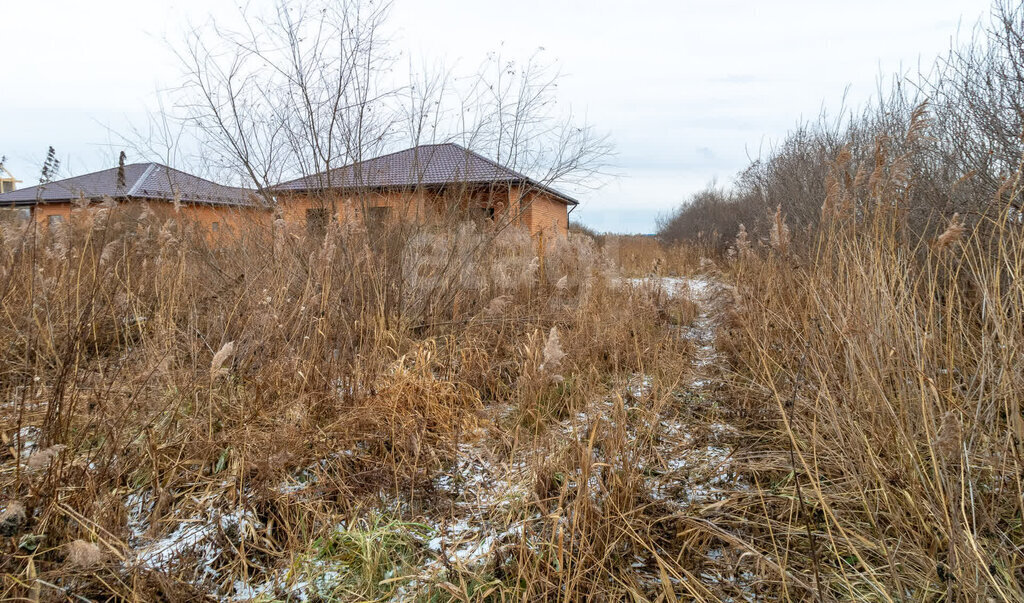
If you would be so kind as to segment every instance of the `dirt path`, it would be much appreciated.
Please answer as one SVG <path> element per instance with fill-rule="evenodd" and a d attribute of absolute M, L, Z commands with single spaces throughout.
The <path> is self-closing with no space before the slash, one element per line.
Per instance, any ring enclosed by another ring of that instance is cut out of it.
<path fill-rule="evenodd" d="M 734 428 L 717 421 L 696 423 L 688 405 L 709 405 L 717 373 L 718 352 L 714 336 L 717 324 L 716 298 L 722 287 L 710 279 L 699 278 L 634 279 L 626 282 L 628 286 L 651 288 L 653 293 L 672 297 L 687 296 L 699 306 L 700 312 L 691 324 L 679 327 L 681 336 L 694 342 L 696 352 L 691 363 L 691 374 L 672 396 L 676 399 L 660 407 L 653 431 L 653 450 L 642 459 L 648 500 L 685 513 L 690 507 L 717 501 L 721 492 L 737 487 L 737 479 L 730 466 Z M 407 590 L 400 591 L 398 599 L 408 597 L 418 586 L 438 580 L 452 567 L 471 572 L 479 569 L 490 559 L 495 548 L 513 542 L 541 518 L 540 512 L 526 519 L 512 511 L 527 504 L 532 494 L 530 485 L 536 480 L 525 453 L 513 462 L 500 462 L 492 457 L 483 429 L 461 445 L 459 459 L 451 473 L 440 476 L 437 486 L 454 497 L 454 517 L 437 527 L 436 536 L 427 543 L 437 559 L 427 564 Z M 654 404 L 651 378 L 637 373 L 630 378 L 620 396 L 593 401 L 590 406 L 556 425 L 564 437 L 586 440 L 596 421 L 616 416 L 617 397 L 624 407 L 618 416 L 642 416 L 637 411 Z M 641 581 L 657 585 L 663 575 L 645 559 L 637 558 L 634 565 Z M 630 424 L 628 437 L 637 438 L 643 426 Z M 701 576 L 712 583 L 724 578 L 713 571 Z M 612 461 L 595 452 L 594 464 L 607 464 Z M 722 550 L 710 550 L 709 557 L 722 557 Z M 590 479 L 599 484 L 601 475 L 592 475 Z"/>

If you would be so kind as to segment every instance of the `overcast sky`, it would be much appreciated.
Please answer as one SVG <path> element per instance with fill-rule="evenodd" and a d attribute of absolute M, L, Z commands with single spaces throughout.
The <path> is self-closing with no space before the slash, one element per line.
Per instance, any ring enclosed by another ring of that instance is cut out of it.
<path fill-rule="evenodd" d="M 520 0 L 394 0 L 391 23 L 398 48 L 417 61 L 477 66 L 489 51 L 501 49 L 505 56 L 526 58 L 542 46 L 567 77 L 561 82 L 559 100 L 611 135 L 616 151 L 612 166 L 618 176 L 600 189 L 579 194 L 582 204 L 572 217 L 601 231 L 651 232 L 656 218 L 714 179 L 723 184 L 800 120 L 815 118 L 823 106 L 837 110 L 846 91 L 847 105 L 862 105 L 875 91 L 879 74 L 914 73 L 947 49 L 958 28 L 967 29 L 988 12 L 989 0 L 862 0 L 858 2 L 823 0 L 724 1 Z M 235 3 L 216 0 L 103 0 L 99 2 L 3 0 L 3 28 L 0 32 L 0 155 L 7 156 L 7 167 L 28 186 L 34 184 L 48 145 L 57 149 L 65 176 L 113 166 L 120 148 L 110 131 L 125 132 L 131 123 L 142 123 L 159 90 L 177 85 L 178 69 L 165 39 L 179 39 L 187 23 L 234 12 Z"/>

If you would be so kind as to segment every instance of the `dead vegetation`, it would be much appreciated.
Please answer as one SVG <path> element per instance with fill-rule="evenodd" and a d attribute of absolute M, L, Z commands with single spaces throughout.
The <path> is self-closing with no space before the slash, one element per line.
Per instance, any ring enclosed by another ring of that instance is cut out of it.
<path fill-rule="evenodd" d="M 696 193 L 660 222 L 658 235 L 664 242 L 701 244 L 723 253 L 733 245 L 739 225 L 743 224 L 756 245 L 768 241 L 776 224 L 773 216 L 781 204 L 794 237 L 817 236 L 823 227 L 821 205 L 830 192 L 827 182 L 835 159 L 842 153 L 861 166 L 871 164 L 881 144 L 894 156 L 904 156 L 904 177 L 915 181 L 899 201 L 907 213 L 904 224 L 909 233 L 926 238 L 936 238 L 954 213 L 971 223 L 978 217 L 997 222 L 1004 207 L 991 203 L 1008 175 L 1015 173 L 1023 150 L 1021 135 L 1024 123 L 1024 4 L 1007 0 L 992 0 L 989 14 L 973 26 L 954 32 L 949 50 L 923 71 L 880 75 L 880 90 L 865 106 L 830 106 L 817 118 L 802 123 L 748 164 L 726 187 L 712 185 Z M 903 135 L 915 124 L 924 106 L 930 118 L 925 136 L 909 137 Z M 869 171 L 861 176 L 876 181 L 878 175 Z"/>
<path fill-rule="evenodd" d="M 693 248 L 662 249 L 643 239 L 534 239 L 512 228 L 483 236 L 474 224 L 368 232 L 338 225 L 321 238 L 253 231 L 214 249 L 186 224 L 112 202 L 77 209 L 65 230 L 50 232 L 5 224 L 1 337 L 4 453 L 0 473 L 3 597 L 37 599 L 440 600 L 629 598 L 639 600 L 1019 599 L 1022 592 L 1020 446 L 1022 246 L 1015 174 L 992 201 L 1005 207 L 1000 219 L 969 224 L 954 215 L 930 242 L 906 236 L 907 158 L 882 147 L 867 165 L 842 153 L 833 164 L 818 238 L 792 236 L 784 208 L 775 209 L 775 236 L 756 249 L 742 233 L 732 254 L 712 261 Z"/>
<path fill-rule="evenodd" d="M 490 245 L 478 245 L 472 223 L 457 231 L 421 229 L 411 238 L 334 227 L 322 241 L 288 235 L 276 251 L 270 233 L 241 233 L 236 243 L 212 248 L 190 226 L 139 208 L 109 203 L 77 208 L 67 226 L 51 233 L 28 225 L 6 224 L 3 250 L 2 465 L 4 597 L 44 598 L 187 599 L 197 597 L 378 599 L 584 596 L 592 592 L 649 597 L 687 586 L 674 496 L 655 497 L 654 478 L 681 471 L 683 452 L 704 443 L 702 411 L 679 403 L 697 346 L 679 331 L 697 317 L 695 304 L 660 287 L 625 282 L 590 238 L 552 239 L 543 246 L 519 231 L 506 230 Z M 686 556 L 701 558 L 689 544 Z"/>
<path fill-rule="evenodd" d="M 28 223 L 0 221 L 0 598 L 29 600 L 776 600 L 1024 600 L 1021 365 L 1023 253 L 1020 162 L 978 185 L 957 169 L 948 180 L 928 179 L 929 112 L 915 105 L 851 147 L 812 144 L 795 135 L 772 164 L 746 175 L 762 183 L 754 222 L 711 196 L 704 201 L 710 224 L 689 243 L 668 247 L 652 237 L 531 238 L 520 230 L 468 223 L 394 224 L 371 231 L 333 223 L 322 236 L 290 231 L 282 218 L 215 244 L 174 213 L 115 203 L 79 204 L 67 222 L 50 230 Z M 968 211 L 938 213 L 921 229 L 921 202 L 941 194 Z M 320 168 L 363 151 L 355 148 L 314 158 Z M 326 146 L 297 139 L 296 155 Z M 263 116 L 235 115 L 237 123 L 266 124 Z M 333 117 L 328 97 L 313 116 Z M 801 190 L 798 207 L 785 199 Z"/>
<path fill-rule="evenodd" d="M 841 599 L 1019 600 L 1024 590 L 1020 452 L 1024 374 L 1021 370 L 1022 236 L 1019 211 L 1020 172 L 1007 178 L 991 202 L 990 213 L 1001 212 L 968 227 L 954 214 L 943 232 L 929 242 L 910 235 L 910 207 L 903 204 L 914 184 L 903 176 L 913 157 L 889 155 L 882 144 L 871 162 L 856 162 L 842 153 L 833 165 L 822 210 L 822 232 L 796 252 L 777 249 L 762 255 L 742 254 L 732 263 L 736 302 L 720 344 L 734 373 L 727 384 L 734 403 L 747 406 L 757 438 L 746 467 L 758 490 L 756 503 L 737 511 L 722 527 L 733 532 L 756 525 L 749 538 L 758 550 L 784 552 L 787 565 L 822 597 Z M 794 598 L 802 588 L 789 583 L 783 593 Z M 920 136 L 925 127 L 911 127 L 906 136 Z"/>

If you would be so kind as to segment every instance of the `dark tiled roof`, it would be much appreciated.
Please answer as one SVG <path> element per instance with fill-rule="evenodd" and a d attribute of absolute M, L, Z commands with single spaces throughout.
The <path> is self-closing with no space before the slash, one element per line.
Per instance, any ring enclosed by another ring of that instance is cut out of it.
<path fill-rule="evenodd" d="M 273 188 L 275 192 L 302 192 L 331 189 L 382 188 L 399 188 L 423 186 L 441 186 L 456 183 L 486 183 L 503 182 L 523 184 L 536 187 L 552 194 L 567 203 L 575 205 L 575 200 L 522 174 L 453 143 L 420 146 L 341 167 L 325 172 L 282 183 Z"/>
<path fill-rule="evenodd" d="M 0 205 L 23 205 L 34 204 L 38 200 L 45 203 L 69 201 L 83 196 L 89 199 L 97 199 L 108 196 L 114 198 L 132 198 L 171 201 L 178 190 L 181 202 L 226 205 L 247 205 L 253 202 L 251 192 L 245 189 L 224 186 L 157 163 L 139 163 L 124 166 L 124 186 L 118 185 L 118 168 L 113 168 L 36 186 L 21 189 L 0 195 Z"/>

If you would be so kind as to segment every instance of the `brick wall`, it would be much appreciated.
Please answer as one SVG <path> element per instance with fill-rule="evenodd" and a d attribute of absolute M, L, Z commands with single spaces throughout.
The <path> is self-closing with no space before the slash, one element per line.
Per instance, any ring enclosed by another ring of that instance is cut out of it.
<path fill-rule="evenodd" d="M 368 193 L 354 197 L 326 193 L 314 195 L 299 194 L 279 197 L 279 206 L 283 217 L 291 229 L 305 229 L 307 209 L 320 208 L 328 209 L 329 216 L 338 221 L 352 220 L 363 221 L 363 213 L 372 207 L 389 207 L 391 219 L 403 218 L 408 220 L 427 221 L 433 219 L 442 208 L 447 206 L 450 201 L 439 193 L 432 191 L 389 191 Z M 504 191 L 499 195 L 494 191 L 469 191 L 464 193 L 481 207 L 494 207 L 496 220 L 509 213 L 516 217 L 514 225 L 526 227 L 534 235 L 542 231 L 566 236 L 568 232 L 568 205 L 552 196 L 537 192 L 531 192 L 521 199 L 519 187 L 510 187 L 506 202 Z"/>
<path fill-rule="evenodd" d="M 525 209 L 523 221 L 533 235 L 543 232 L 547 235 L 556 234 L 562 236 L 568 236 L 568 205 L 554 197 L 544 193 L 530 193 L 523 202 Z"/>
<path fill-rule="evenodd" d="M 278 206 L 283 218 L 291 229 L 305 229 L 307 217 L 307 210 L 324 209 L 331 220 L 341 222 L 350 221 L 363 222 L 365 211 L 375 208 L 385 207 L 391 209 L 391 218 L 417 219 L 424 214 L 424 198 L 422 194 L 402 191 L 392 192 L 369 192 L 364 194 L 346 195 L 327 192 L 312 194 L 296 194 L 278 197 Z"/>
<path fill-rule="evenodd" d="M 271 222 L 271 213 L 261 208 L 241 208 L 218 206 L 184 204 L 181 209 L 180 218 L 194 222 L 214 238 L 232 233 L 236 233 L 267 228 Z M 32 208 L 32 214 L 39 228 L 48 228 L 51 216 L 58 216 L 66 221 L 69 217 L 73 207 L 69 202 L 38 204 Z M 149 205 L 154 212 L 165 219 L 174 214 L 173 203 L 161 201 L 150 201 Z M 128 201 L 124 204 L 135 204 L 139 201 Z"/>

